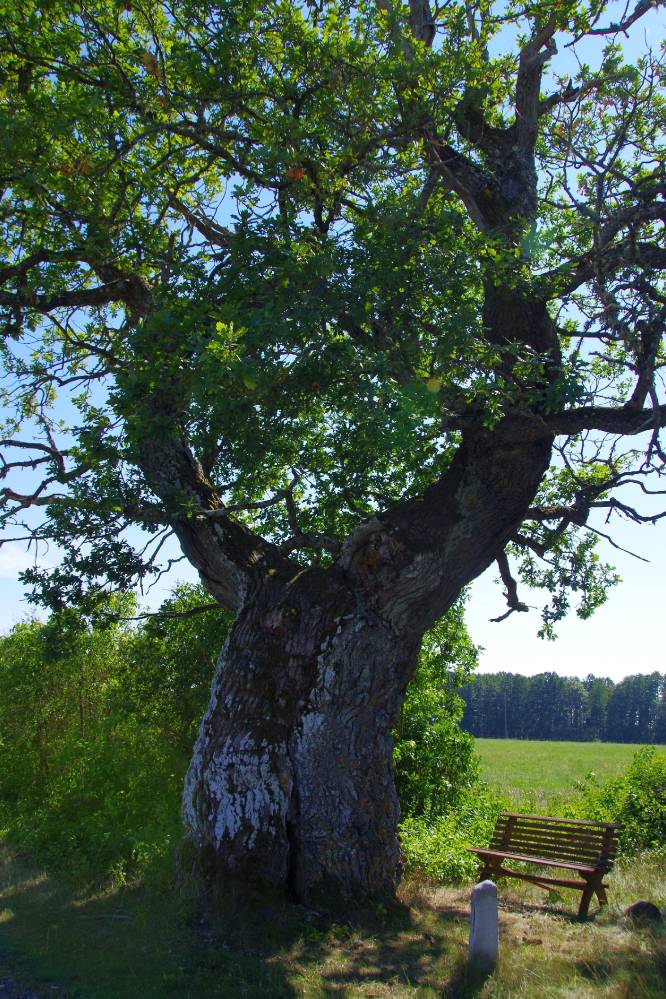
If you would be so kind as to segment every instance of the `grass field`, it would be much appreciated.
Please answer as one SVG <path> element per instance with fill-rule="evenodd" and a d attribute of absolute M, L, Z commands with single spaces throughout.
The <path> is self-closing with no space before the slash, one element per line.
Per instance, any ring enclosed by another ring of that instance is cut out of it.
<path fill-rule="evenodd" d="M 583 925 L 575 920 L 580 894 L 565 888 L 559 898 L 526 883 L 500 881 L 500 962 L 494 974 L 483 980 L 470 978 L 467 966 L 470 885 L 437 887 L 411 878 L 402 885 L 398 904 L 359 911 L 352 906 L 334 917 L 261 896 L 204 907 L 171 885 L 120 884 L 85 891 L 39 869 L 3 842 L 0 834 L 0 994 L 5 975 L 25 993 L 56 999 L 271 999 L 294 997 L 358 999 L 655 999 L 666 996 L 666 927 L 635 928 L 622 916 L 628 904 L 642 898 L 666 907 L 666 849 L 620 861 L 609 876 L 609 907 Z M 603 779 L 624 769 L 638 746 L 478 740 L 485 779 L 520 809 L 557 813 L 557 801 L 569 797 L 572 783 L 592 769 Z"/>
<path fill-rule="evenodd" d="M 516 883 L 502 885 L 500 896 L 500 964 L 488 980 L 471 979 L 466 968 L 470 886 L 437 888 L 408 881 L 401 888 L 399 904 L 362 913 L 352 908 L 334 920 L 275 899 L 256 898 L 248 903 L 228 903 L 212 915 L 172 891 L 128 885 L 85 893 L 30 866 L 0 842 L 0 993 L 3 974 L 10 976 L 24 991 L 53 999 L 286 999 L 293 997 L 362 999 L 654 999 L 666 995 L 666 937 L 663 931 L 633 929 L 622 917 L 624 907 L 638 898 L 652 897 L 662 907 L 666 902 L 666 853 L 654 854 L 620 867 L 611 875 L 610 908 L 592 921 L 580 925 L 574 917 L 579 896 L 567 891 L 556 904 L 533 886 Z"/>
<path fill-rule="evenodd" d="M 476 747 L 480 757 L 483 779 L 498 793 L 519 810 L 539 812 L 557 808 L 558 802 L 571 797 L 574 783 L 593 771 L 601 781 L 618 774 L 625 769 L 638 749 L 638 745 L 593 742 L 587 743 L 573 742 L 490 739 L 476 739 Z"/>

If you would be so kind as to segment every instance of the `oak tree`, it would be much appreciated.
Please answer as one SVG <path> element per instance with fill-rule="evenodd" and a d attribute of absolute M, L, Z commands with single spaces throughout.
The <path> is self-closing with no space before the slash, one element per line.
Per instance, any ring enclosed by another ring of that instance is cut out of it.
<path fill-rule="evenodd" d="M 100 587 L 122 588 L 160 573 L 173 535 L 216 604 L 235 613 L 194 751 L 184 796 L 184 823 L 208 871 L 223 878 L 254 877 L 305 897 L 329 883 L 345 894 L 391 891 L 399 877 L 398 810 L 391 767 L 391 733 L 426 630 L 442 617 L 465 585 L 496 561 L 511 612 L 524 609 L 516 577 L 554 592 L 542 624 L 547 634 L 577 591 L 583 617 L 597 606 L 612 575 L 595 554 L 599 512 L 640 522 L 657 519 L 666 406 L 662 400 L 666 186 L 661 145 L 664 122 L 662 55 L 648 51 L 624 62 L 623 43 L 634 47 L 658 3 L 647 0 L 623 7 L 600 0 L 444 0 L 328 0 L 196 3 L 189 0 L 3 2 L 0 29 L 1 310 L 5 416 L 2 433 L 2 507 L 7 539 L 57 546 L 61 560 L 24 574 L 50 606 L 84 602 Z"/>

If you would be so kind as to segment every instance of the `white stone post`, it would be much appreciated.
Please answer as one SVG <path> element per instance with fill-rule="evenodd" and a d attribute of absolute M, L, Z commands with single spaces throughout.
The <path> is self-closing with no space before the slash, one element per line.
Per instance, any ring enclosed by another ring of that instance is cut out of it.
<path fill-rule="evenodd" d="M 474 887 L 471 894 L 470 928 L 469 947 L 469 965 L 475 971 L 485 974 L 491 972 L 497 963 L 499 952 L 499 941 L 497 891 L 496 885 L 491 880 L 485 880 Z"/>

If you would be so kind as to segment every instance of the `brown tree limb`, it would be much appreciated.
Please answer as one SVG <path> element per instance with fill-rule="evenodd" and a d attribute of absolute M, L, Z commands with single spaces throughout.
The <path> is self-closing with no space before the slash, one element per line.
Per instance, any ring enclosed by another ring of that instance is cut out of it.
<path fill-rule="evenodd" d="M 506 552 L 503 551 L 497 558 L 497 563 L 503 583 L 505 587 L 505 596 L 509 609 L 507 612 L 500 616 L 489 619 L 494 623 L 500 623 L 515 612 L 529 612 L 529 607 L 518 598 L 517 583 L 513 576 L 512 576 Z"/>
<path fill-rule="evenodd" d="M 626 33 L 629 28 L 647 13 L 651 10 L 663 5 L 663 0 L 639 0 L 631 14 L 623 18 L 618 22 L 612 22 L 607 26 L 587 29 L 576 37 L 567 47 L 574 45 L 582 38 L 589 35 L 601 35 L 606 36 L 621 33 Z"/>
<path fill-rule="evenodd" d="M 544 429 L 556 435 L 574 435 L 586 430 L 595 430 L 611 434 L 634 435 L 666 426 L 666 403 L 655 407 L 637 410 L 627 407 L 582 407 L 544 417 Z"/>
<path fill-rule="evenodd" d="M 628 238 L 598 251 L 596 247 L 577 259 L 569 261 L 546 273 L 538 276 L 535 283 L 540 295 L 546 300 L 568 295 L 598 276 L 600 269 L 606 276 L 610 276 L 622 268 L 631 266 L 643 269 L 666 269 L 666 248 L 650 242 L 637 242 Z"/>
<path fill-rule="evenodd" d="M 138 315 L 145 316 L 148 312 L 152 297 L 148 282 L 138 275 L 120 277 L 108 283 L 92 288 L 75 289 L 50 296 L 42 294 L 19 291 L 15 293 L 0 291 L 0 305 L 15 309 L 27 308 L 43 314 L 63 308 L 83 308 L 109 305 L 114 302 L 123 301 Z"/>
<path fill-rule="evenodd" d="M 112 616 L 112 620 L 121 621 L 138 621 L 148 619 L 171 619 L 188 618 L 212 611 L 220 611 L 221 608 L 218 602 L 200 605 L 183 611 L 165 611 L 147 612 L 132 616 Z"/>
<path fill-rule="evenodd" d="M 553 39 L 557 26 L 556 16 L 552 13 L 546 24 L 535 32 L 530 40 L 520 53 L 515 96 L 516 131 L 518 145 L 523 153 L 532 156 L 537 140 L 540 105 L 540 90 L 543 68 L 549 57 L 558 51 Z"/>

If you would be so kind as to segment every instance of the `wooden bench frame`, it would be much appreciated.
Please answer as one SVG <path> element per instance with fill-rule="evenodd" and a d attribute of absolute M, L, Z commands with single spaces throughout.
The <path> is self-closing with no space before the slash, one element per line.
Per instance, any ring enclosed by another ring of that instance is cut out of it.
<path fill-rule="evenodd" d="M 577 918 L 584 920 L 587 916 L 591 899 L 596 893 L 601 907 L 607 904 L 606 887 L 602 879 L 612 868 L 617 849 L 617 840 L 620 826 L 616 824 L 573 820 L 542 816 L 503 813 L 499 816 L 489 848 L 468 848 L 484 861 L 479 880 L 502 876 L 519 878 L 549 890 L 551 885 L 583 891 Z M 517 871 L 502 865 L 505 860 L 576 871 L 582 880 L 576 880 Z"/>

